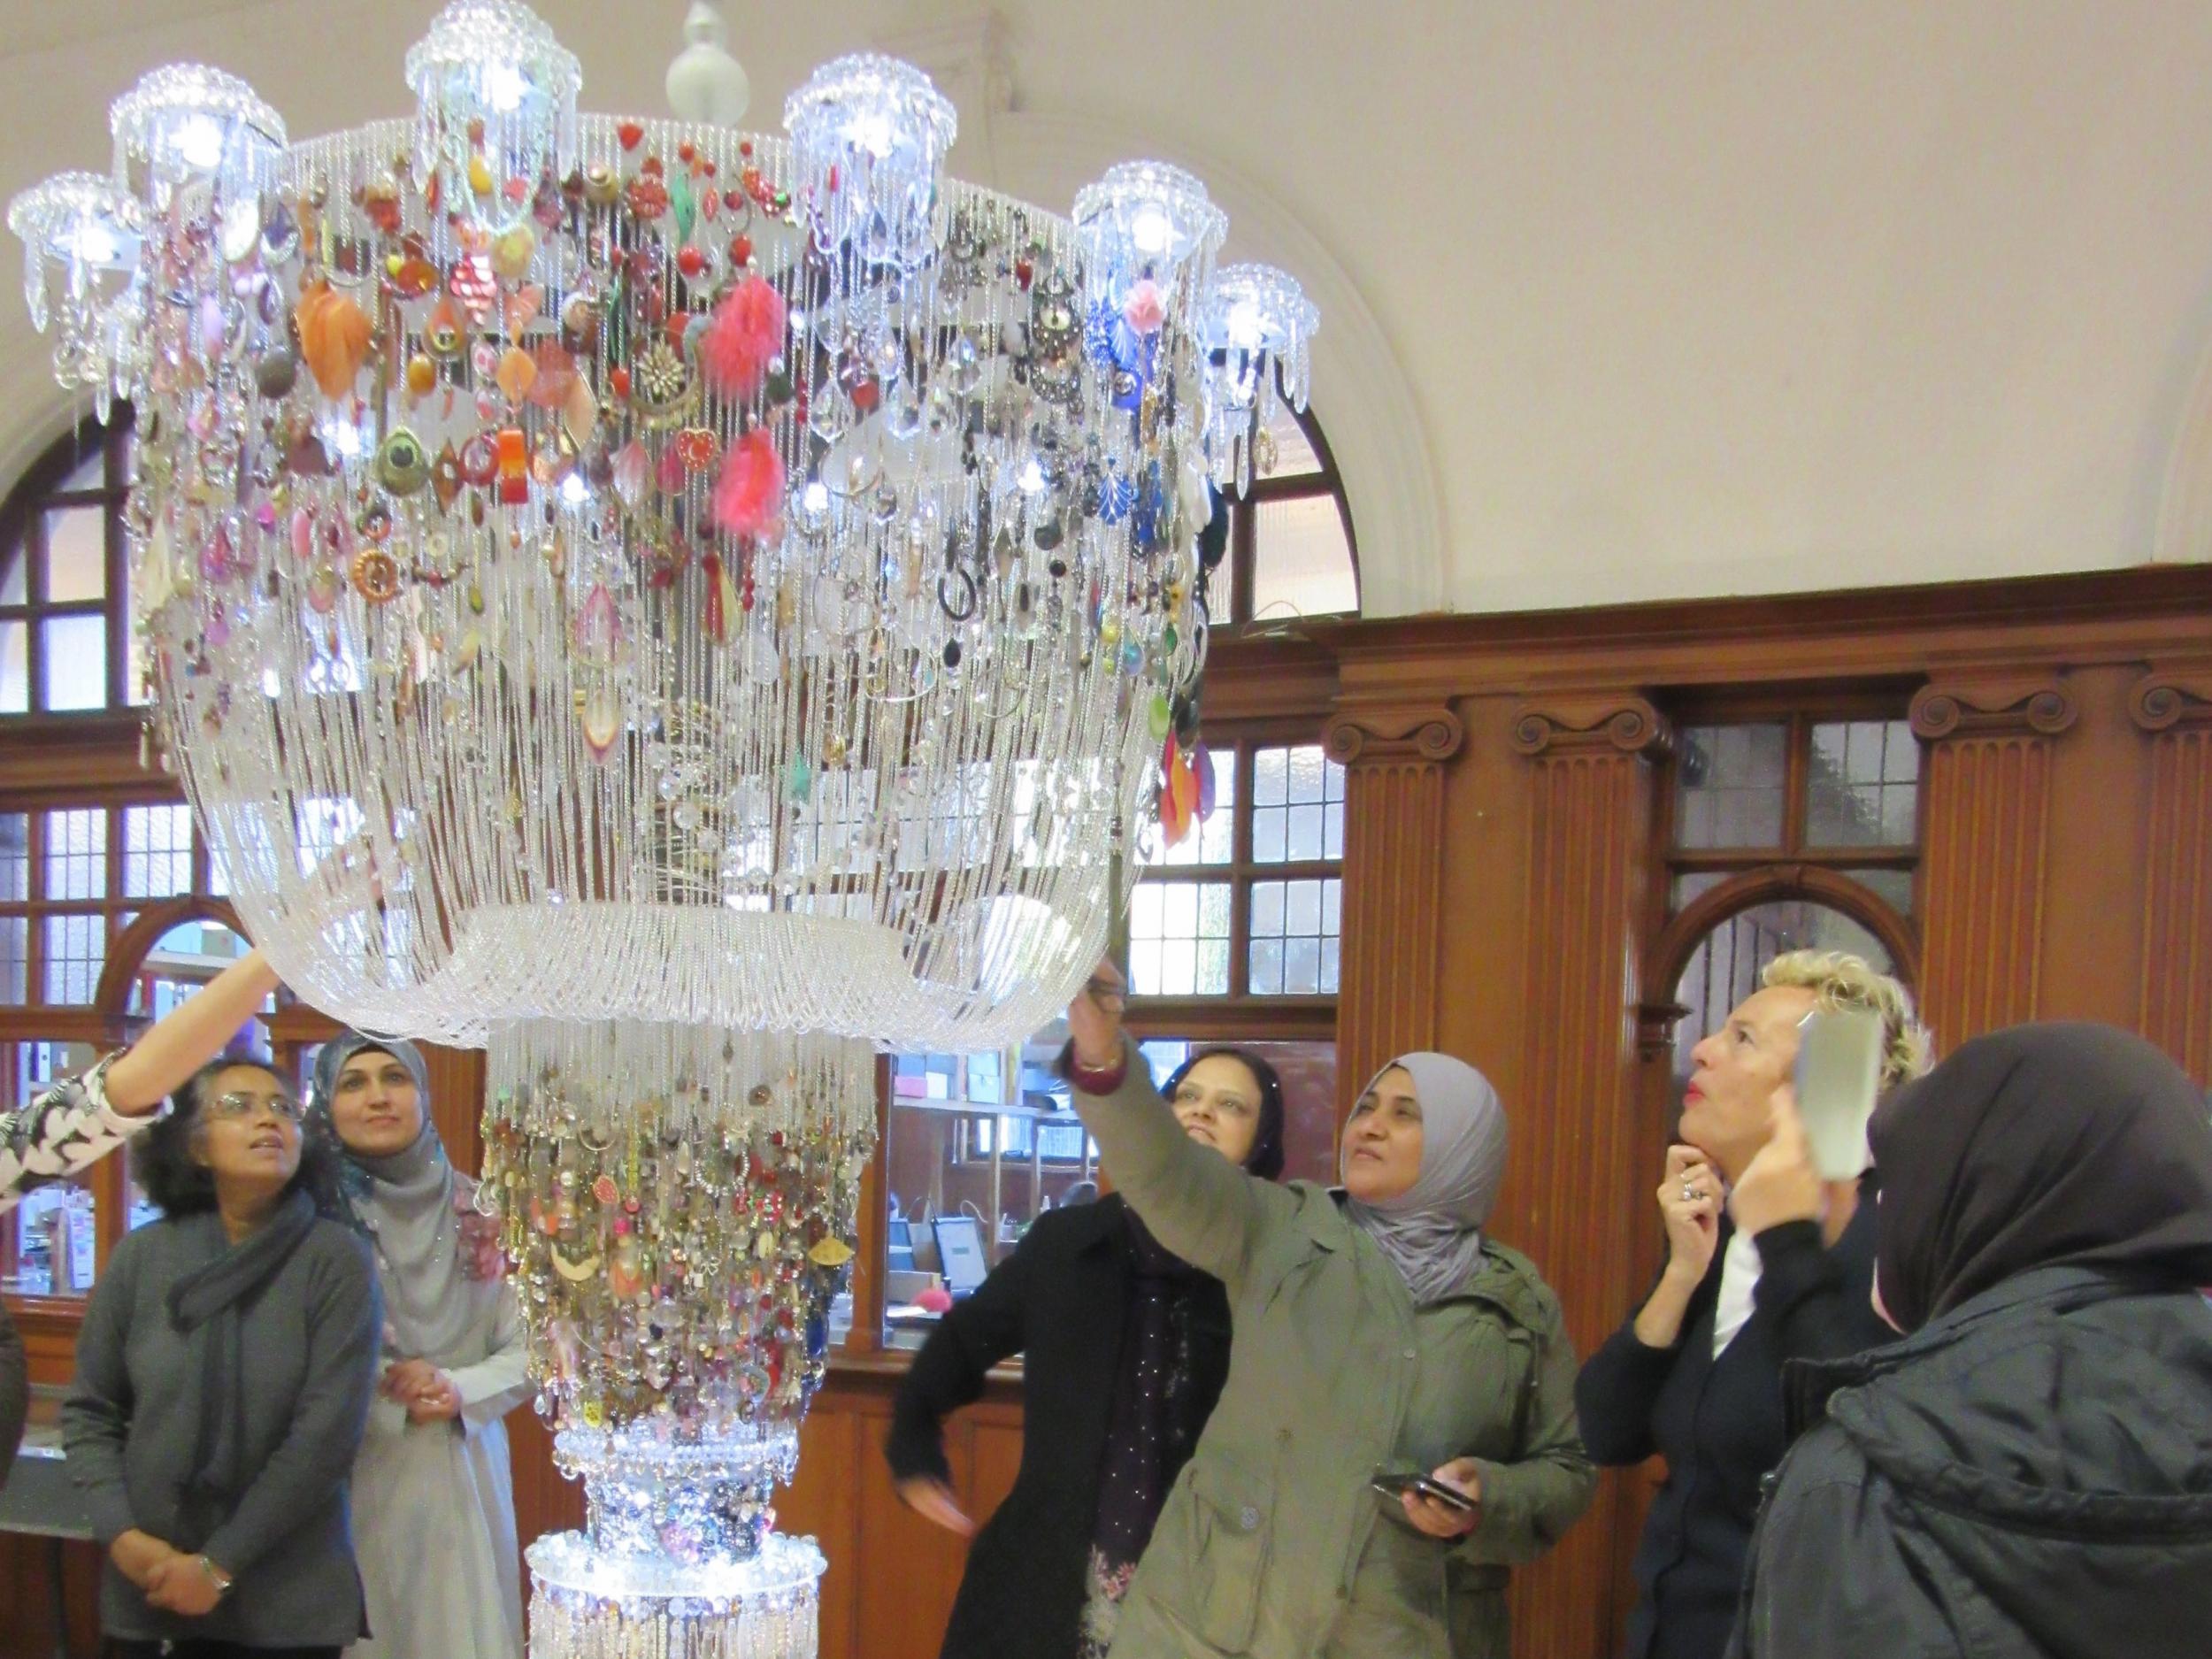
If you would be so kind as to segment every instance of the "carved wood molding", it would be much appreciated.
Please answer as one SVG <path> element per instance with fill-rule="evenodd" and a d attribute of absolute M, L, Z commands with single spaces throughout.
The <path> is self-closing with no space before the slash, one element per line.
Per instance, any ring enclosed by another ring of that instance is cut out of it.
<path fill-rule="evenodd" d="M 1456 755 L 1464 743 L 1464 726 L 1458 716 L 1447 705 L 1428 703 L 1409 706 L 1352 707 L 1341 709 L 1328 723 L 1323 741 L 1329 758 L 1343 764 L 1423 761 L 1440 764 Z"/>
<path fill-rule="evenodd" d="M 2129 711 L 2136 725 L 2144 731 L 2156 733 L 2180 727 L 2212 727 L 2212 664 L 2154 665 L 2131 690 L 2128 701 Z"/>
<path fill-rule="evenodd" d="M 1972 679 L 1943 679 L 1923 687 L 1912 701 L 1909 717 L 1912 729 L 1922 740 L 1935 741 L 1960 734 L 1985 735 L 2036 734 L 2053 737 L 2076 724 L 2079 707 L 2070 687 L 2049 674 L 2016 674 Z"/>
<path fill-rule="evenodd" d="M 1566 697 L 1524 703 L 1515 713 L 1511 741 L 1517 752 L 1533 757 L 1556 750 L 1601 749 L 1630 755 L 1660 755 L 1672 747 L 1671 726 L 1647 699 L 1633 692 L 1581 697 Z"/>

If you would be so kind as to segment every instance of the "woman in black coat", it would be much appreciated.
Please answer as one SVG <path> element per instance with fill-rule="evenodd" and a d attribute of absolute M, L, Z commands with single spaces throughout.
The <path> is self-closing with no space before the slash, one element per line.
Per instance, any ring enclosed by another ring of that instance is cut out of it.
<path fill-rule="evenodd" d="M 973 1530 L 954 1500 L 941 1441 L 941 1419 L 979 1396 L 991 1365 L 1024 1354 L 1025 1448 L 1014 1489 L 975 1540 L 943 1643 L 943 1659 L 1096 1659 L 1110 1644 L 1115 1614 L 1168 1493 L 1212 1410 L 1227 1374 L 1231 1316 L 1222 1286 L 1159 1247 L 1118 1195 L 1045 1214 L 971 1297 L 955 1306 L 919 1353 L 898 1394 L 886 1453 L 902 1499 L 926 1517 L 962 1533 Z M 1236 1049 L 1216 1049 L 1192 1058 L 1164 1089 L 1189 1135 L 1268 1180 L 1282 1174 L 1284 1114 L 1280 1082 L 1266 1062 Z"/>
<path fill-rule="evenodd" d="M 1878 1305 L 1909 1340 L 1793 1376 L 1793 1414 L 1817 1421 L 1785 1460 L 1754 1542 L 1742 1617 L 1731 1652 L 1748 1659 L 1955 1655 L 1979 1659 L 2198 1659 L 2212 1633 L 2212 1136 L 2197 1089 L 2151 1044 L 2107 1026 L 2049 1024 L 1978 1038 L 1878 1110 L 1870 1137 L 1882 1179 L 1876 1242 Z"/>
<path fill-rule="evenodd" d="M 1768 964 L 1762 988 L 1733 1010 L 1724 1025 L 1696 1045 L 1679 1132 L 1656 1194 L 1668 1230 L 1670 1259 L 1649 1298 L 1586 1363 L 1576 1386 L 1580 1433 L 1594 1462 L 1629 1466 L 1662 1454 L 1668 1477 L 1650 1506 L 1632 1566 L 1640 1594 L 1628 1624 L 1624 1659 L 1721 1659 L 1733 1620 L 1761 1486 L 1786 1450 L 1783 1371 L 1792 1360 L 1841 1357 L 1882 1343 L 1889 1335 L 1868 1305 L 1873 1263 L 1872 1206 L 1855 1186 L 1827 1192 L 1815 1172 L 1791 1089 L 1801 1021 L 1815 1009 L 1870 1010 L 1883 1018 L 1883 1085 L 1893 1087 L 1924 1067 L 1925 1043 L 1902 987 L 1855 956 L 1793 951 Z"/>

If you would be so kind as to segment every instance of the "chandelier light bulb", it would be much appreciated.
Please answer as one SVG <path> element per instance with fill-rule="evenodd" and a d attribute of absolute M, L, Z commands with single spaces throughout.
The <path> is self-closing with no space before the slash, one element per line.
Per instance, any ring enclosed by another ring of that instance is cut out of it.
<path fill-rule="evenodd" d="M 1135 215 L 1131 227 L 1131 239 L 1138 251 L 1150 257 L 1156 257 L 1166 252 L 1171 245 L 1173 235 L 1172 225 L 1166 214 L 1156 207 L 1147 207 Z"/>
<path fill-rule="evenodd" d="M 705 0 L 692 0 L 683 28 L 687 44 L 671 64 L 665 81 L 665 92 L 671 109 L 684 120 L 734 127 L 743 118 L 750 101 L 749 80 L 741 64 L 727 50 L 727 27 L 718 6 Z"/>
<path fill-rule="evenodd" d="M 211 173 L 220 165 L 223 149 L 223 131 L 212 117 L 201 113 L 194 113 L 185 118 L 175 130 L 174 142 L 178 155 L 196 172 Z"/>
<path fill-rule="evenodd" d="M 488 105 L 499 114 L 511 114 L 519 108 L 527 89 L 527 84 L 521 71 L 512 64 L 496 63 L 487 66 L 483 72 L 483 95 Z"/>

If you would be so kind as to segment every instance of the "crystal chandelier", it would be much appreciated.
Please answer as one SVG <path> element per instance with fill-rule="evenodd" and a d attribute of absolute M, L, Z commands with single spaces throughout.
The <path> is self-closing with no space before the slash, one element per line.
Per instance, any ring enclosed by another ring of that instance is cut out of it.
<path fill-rule="evenodd" d="M 873 56 L 828 64 L 787 100 L 780 137 L 733 130 L 746 88 L 711 6 L 695 4 L 669 86 L 682 119 L 638 121 L 579 113 L 581 66 L 531 12 L 510 0 L 454 0 L 404 61 L 415 115 L 298 143 L 250 87 L 204 66 L 159 69 L 114 105 L 111 174 L 63 174 L 12 205 L 34 323 L 55 332 L 58 378 L 137 409 L 141 468 L 126 520 L 157 726 L 250 933 L 301 995 L 362 1027 L 491 1048 L 483 1206 L 502 1221 L 563 1466 L 587 1481 L 590 1527 L 534 1548 L 534 1654 L 810 1653 L 818 1551 L 774 1533 L 770 1502 L 822 1366 L 828 1303 L 848 1280 L 878 1047 L 1003 1048 L 1051 1018 L 1095 961 L 1154 826 L 1176 839 L 1207 806 L 1196 727 L 1223 487 L 1245 488 L 1279 397 L 1303 407 L 1316 312 L 1280 272 L 1214 265 L 1227 224 L 1196 178 L 1157 163 L 1113 167 L 1063 215 L 946 177 L 956 112 L 918 70 Z"/>
<path fill-rule="evenodd" d="M 296 144 L 252 91 L 216 70 L 160 70 L 116 105 L 114 179 L 55 180 L 15 204 L 35 317 L 59 312 L 64 375 L 134 399 L 147 479 L 130 511 L 139 609 L 169 746 L 255 936 L 301 993 L 371 1027 L 478 1044 L 499 1021 L 574 1011 L 986 1048 L 1043 1023 L 1101 948 L 1161 783 L 1163 744 L 1192 734 L 1205 643 L 1204 572 L 1192 549 L 1279 375 L 1302 402 L 1311 311 L 1285 280 L 1216 282 L 1225 217 L 1190 175 L 1156 164 L 1115 167 L 1061 216 L 944 177 L 955 111 L 917 70 L 880 58 L 832 63 L 789 98 L 784 139 L 698 124 L 578 115 L 579 64 L 523 6 L 459 0 L 406 58 L 417 116 Z M 351 888 L 300 845 L 336 835 L 366 845 Z"/>

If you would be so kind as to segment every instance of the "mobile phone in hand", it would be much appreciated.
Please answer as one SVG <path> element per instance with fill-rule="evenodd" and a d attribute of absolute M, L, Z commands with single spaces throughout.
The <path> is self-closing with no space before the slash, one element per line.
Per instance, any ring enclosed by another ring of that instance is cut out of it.
<path fill-rule="evenodd" d="M 1425 1474 L 1378 1475 L 1371 1483 L 1375 1491 L 1384 1495 L 1397 1498 L 1410 1495 L 1430 1499 L 1463 1513 L 1472 1513 L 1478 1507 L 1475 1499 Z"/>
<path fill-rule="evenodd" d="M 1885 1028 L 1879 1015 L 1863 1010 L 1813 1010 L 1801 1021 L 1793 1080 L 1798 1112 L 1804 1125 L 1814 1166 L 1824 1181 L 1845 1181 L 1863 1174 L 1870 1160 L 1866 1132 L 1878 1097 Z"/>

